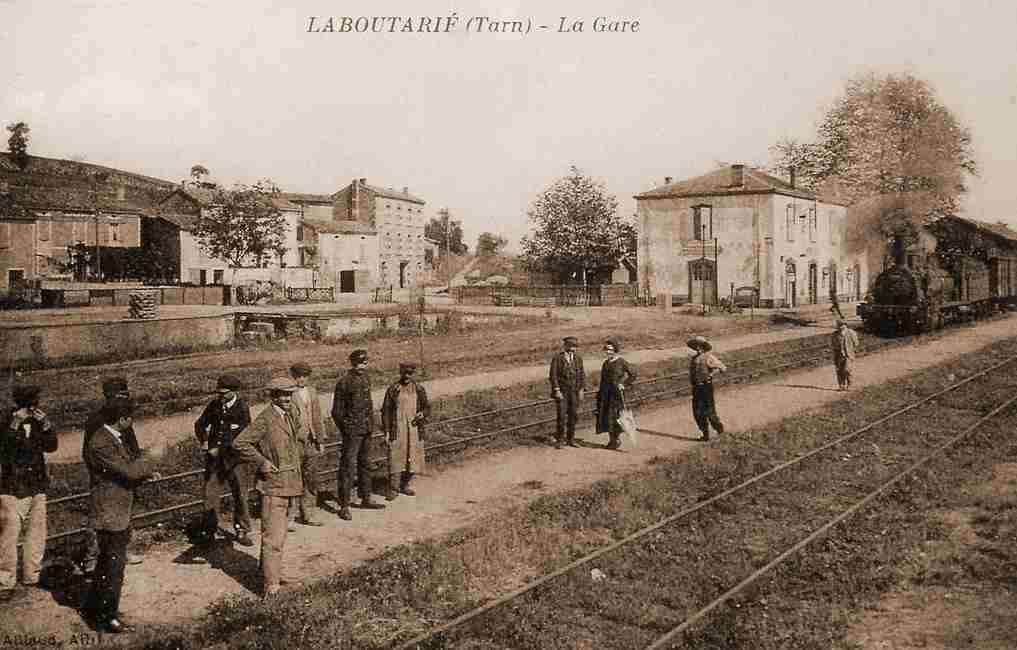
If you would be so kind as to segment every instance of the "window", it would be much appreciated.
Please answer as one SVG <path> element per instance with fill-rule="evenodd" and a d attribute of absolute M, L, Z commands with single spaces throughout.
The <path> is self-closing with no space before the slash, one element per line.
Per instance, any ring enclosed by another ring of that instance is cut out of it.
<path fill-rule="evenodd" d="M 0 248 L 9 248 L 11 244 L 11 229 L 12 225 L 9 223 L 0 223 Z"/>
<path fill-rule="evenodd" d="M 788 242 L 793 242 L 795 239 L 794 235 L 795 227 L 795 220 L 794 207 L 791 203 L 786 206 L 786 236 Z"/>
<path fill-rule="evenodd" d="M 809 241 L 813 243 L 817 241 L 818 221 L 817 211 L 815 207 L 809 209 L 808 215 L 809 235 Z"/>
<path fill-rule="evenodd" d="M 48 219 L 37 221 L 38 237 L 39 241 L 49 241 L 52 233 L 52 221 Z"/>
<path fill-rule="evenodd" d="M 213 284 L 218 285 L 223 284 L 224 274 L 224 270 L 213 270 Z"/>
<path fill-rule="evenodd" d="M 712 206 L 706 205 L 692 206 L 693 213 L 692 218 L 692 227 L 693 231 L 692 236 L 692 240 L 704 240 L 713 238 L 713 225 Z"/>
<path fill-rule="evenodd" d="M 304 241 L 304 225 L 298 225 L 296 231 L 296 241 L 300 242 Z"/>
<path fill-rule="evenodd" d="M 120 224 L 112 221 L 109 225 L 109 240 L 112 245 L 120 241 Z"/>

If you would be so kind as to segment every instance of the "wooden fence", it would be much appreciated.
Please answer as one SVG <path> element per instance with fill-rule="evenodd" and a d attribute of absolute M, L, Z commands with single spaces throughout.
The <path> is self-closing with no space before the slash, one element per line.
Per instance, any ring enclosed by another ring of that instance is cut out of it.
<path fill-rule="evenodd" d="M 286 287 L 286 300 L 292 302 L 335 302 L 335 291 L 334 287 Z"/>
<path fill-rule="evenodd" d="M 632 305 L 636 304 L 636 286 L 629 284 L 614 284 L 590 286 L 568 285 L 523 286 L 461 286 L 455 288 L 455 297 L 458 304 L 549 307 L 556 306 L 591 306 Z"/>

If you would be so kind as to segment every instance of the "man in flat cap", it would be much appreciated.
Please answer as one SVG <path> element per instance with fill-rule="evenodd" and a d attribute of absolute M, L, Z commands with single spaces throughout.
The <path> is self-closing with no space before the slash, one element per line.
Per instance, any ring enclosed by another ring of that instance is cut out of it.
<path fill-rule="evenodd" d="M 288 530 L 288 511 L 291 506 L 297 506 L 304 490 L 301 472 L 301 458 L 303 451 L 301 440 L 303 426 L 299 415 L 292 406 L 292 396 L 297 387 L 290 375 L 273 378 L 268 387 L 271 402 L 234 441 L 234 449 L 241 459 L 255 468 L 258 480 L 257 488 L 262 496 L 261 566 L 263 575 L 263 596 L 267 598 L 277 593 L 280 588 L 284 547 Z"/>
<path fill-rule="evenodd" d="M 386 492 L 386 500 L 396 499 L 397 492 L 414 497 L 415 493 L 409 486 L 413 474 L 422 472 L 425 462 L 424 451 L 420 436 L 420 426 L 430 417 L 430 407 L 425 389 L 413 379 L 416 369 L 415 363 L 399 363 L 400 378 L 389 387 L 385 394 L 381 413 L 383 428 L 388 440 L 388 482 Z M 399 479 L 398 488 L 396 482 L 398 474 Z"/>
<path fill-rule="evenodd" d="M 39 386 L 15 386 L 12 390 L 14 406 L 6 411 L 0 419 L 0 602 L 8 601 L 15 595 L 19 536 L 24 530 L 25 538 L 23 550 L 23 585 L 38 587 L 47 534 L 46 492 L 49 481 L 44 454 L 55 452 L 58 447 L 57 435 L 46 415 L 39 407 Z"/>
<path fill-rule="evenodd" d="M 239 393 L 241 386 L 239 379 L 230 375 L 223 375 L 217 380 L 216 390 L 217 396 L 209 402 L 194 424 L 195 435 L 205 451 L 204 495 L 206 512 L 205 517 L 204 535 L 207 541 L 212 541 L 217 533 L 227 539 L 234 539 L 245 547 L 254 545 L 249 536 L 252 526 L 248 505 L 246 472 L 234 448 L 234 441 L 251 423 L 250 409 Z M 221 514 L 222 506 L 222 492 L 228 484 L 233 502 L 233 534 L 224 526 Z"/>
<path fill-rule="evenodd" d="M 724 433 L 724 427 L 716 412 L 713 383 L 713 379 L 716 374 L 726 371 L 726 366 L 715 356 L 711 352 L 712 346 L 703 336 L 695 336 L 686 343 L 695 353 L 690 359 L 689 368 L 689 377 L 693 390 L 692 407 L 694 418 L 702 434 L 701 440 L 708 441 L 710 437 L 710 429 L 711 423 L 719 435 Z"/>
<path fill-rule="evenodd" d="M 850 389 L 852 378 L 852 367 L 859 344 L 857 334 L 848 327 L 845 319 L 839 318 L 836 322 L 836 327 L 831 337 L 831 344 L 839 390 L 845 391 Z"/>
<path fill-rule="evenodd" d="M 369 461 L 370 455 L 371 437 L 373 433 L 373 405 L 368 374 L 368 354 L 365 349 L 353 350 L 349 357 L 351 367 L 347 374 L 340 378 L 335 387 L 331 415 L 342 440 L 342 445 L 339 470 L 339 491 L 340 510 L 339 517 L 345 520 L 351 520 L 350 501 L 353 481 L 356 476 L 362 507 L 368 509 L 383 509 L 386 505 L 372 501 L 372 487 Z"/>
<path fill-rule="evenodd" d="M 127 380 L 121 376 L 106 377 L 102 383 L 102 392 L 105 400 L 103 405 L 88 417 L 83 428 L 83 438 L 82 453 L 83 457 L 93 434 L 105 425 L 105 408 L 115 399 L 130 399 L 130 393 Z M 98 540 L 95 530 L 94 521 L 94 513 L 90 512 L 85 535 L 85 555 L 82 562 L 82 569 L 84 573 L 92 573 L 96 565 L 99 551 Z M 138 456 L 141 451 L 132 420 L 121 434 L 122 443 L 132 456 Z M 142 556 L 127 552 L 127 564 L 138 564 L 142 562 Z"/>
<path fill-rule="evenodd" d="M 301 433 L 301 442 L 303 446 L 302 467 L 302 475 L 304 483 L 304 493 L 297 509 L 291 510 L 290 515 L 291 520 L 295 518 L 299 509 L 299 523 L 310 526 L 321 526 L 318 516 L 318 462 L 323 452 L 324 428 L 319 395 L 317 389 L 308 383 L 308 379 L 312 372 L 311 368 L 305 363 L 298 363 L 290 367 L 290 374 L 297 388 L 293 395 L 293 402 L 300 412 L 303 429 Z"/>
<path fill-rule="evenodd" d="M 563 349 L 552 357 L 549 372 L 549 379 L 552 398 L 556 401 L 557 415 L 555 445 L 556 449 L 561 449 L 563 442 L 570 447 L 579 447 L 575 440 L 575 427 L 579 404 L 585 392 L 585 374 L 582 356 L 577 353 L 578 341 L 575 336 L 568 336 L 563 339 Z"/>

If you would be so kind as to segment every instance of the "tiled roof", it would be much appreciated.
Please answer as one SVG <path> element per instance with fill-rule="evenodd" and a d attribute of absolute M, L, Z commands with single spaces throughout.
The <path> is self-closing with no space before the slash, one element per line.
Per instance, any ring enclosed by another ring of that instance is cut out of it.
<path fill-rule="evenodd" d="M 153 215 L 175 225 L 185 231 L 191 231 L 198 219 L 198 215 L 193 215 L 164 212 L 159 212 Z"/>
<path fill-rule="evenodd" d="M 954 219 L 961 222 L 965 222 L 980 230 L 988 231 L 992 234 L 1003 238 L 1013 242 L 1017 242 L 1017 232 L 1006 225 L 1002 224 L 985 222 L 965 217 L 961 217 L 956 215 L 951 215 L 943 218 L 950 219 Z"/>
<path fill-rule="evenodd" d="M 306 218 L 301 221 L 305 226 L 310 228 L 321 234 L 352 234 L 373 235 L 377 234 L 377 230 L 373 228 L 368 224 L 350 220 L 330 221 Z"/>
<path fill-rule="evenodd" d="M 663 185 L 643 193 L 635 195 L 635 199 L 649 199 L 675 197 L 690 197 L 716 195 L 775 193 L 812 200 L 820 200 L 817 195 L 799 188 L 793 188 L 788 182 L 760 170 L 746 166 L 742 168 L 741 178 L 739 183 L 739 174 L 734 166 L 726 166 L 703 175 L 692 178 Z"/>
<path fill-rule="evenodd" d="M 379 196 L 418 204 L 425 205 L 425 201 L 411 194 L 399 190 L 372 185 L 361 180 L 360 185 Z M 352 187 L 352 183 L 338 191 L 331 196 L 333 196 Z"/>
<path fill-rule="evenodd" d="M 212 206 L 215 200 L 214 188 L 186 186 L 177 188 L 177 192 L 191 199 L 200 206 L 205 207 Z M 285 198 L 285 195 L 277 195 L 271 199 L 273 204 L 280 210 L 295 211 L 301 211 L 300 206 Z"/>
<path fill-rule="evenodd" d="M 318 203 L 331 205 L 333 202 L 332 195 L 306 193 L 284 192 L 280 195 L 289 201 L 299 204 L 302 203 Z"/>
<path fill-rule="evenodd" d="M 90 212 L 98 208 L 106 212 L 140 213 L 157 205 L 176 185 L 171 182 L 125 171 L 88 163 L 32 156 L 24 171 L 17 166 L 9 152 L 0 152 L 0 182 L 20 204 L 36 211 L 61 211 Z M 118 199 L 118 190 L 122 186 L 124 199 Z"/>

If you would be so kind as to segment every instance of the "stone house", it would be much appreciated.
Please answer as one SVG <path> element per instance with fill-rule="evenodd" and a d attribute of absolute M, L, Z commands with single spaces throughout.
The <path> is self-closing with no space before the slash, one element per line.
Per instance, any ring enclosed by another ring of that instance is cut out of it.
<path fill-rule="evenodd" d="M 127 249 L 143 247 L 144 242 L 142 231 L 145 216 L 174 187 L 172 183 L 134 173 L 82 162 L 31 156 L 24 170 L 16 164 L 11 154 L 4 152 L 0 154 L 0 295 L 6 295 L 12 284 L 27 281 L 71 278 L 75 271 L 92 276 L 103 272 L 94 252 L 96 246 L 103 249 Z M 74 259 L 74 251 L 80 244 L 86 248 L 80 259 Z"/>
<path fill-rule="evenodd" d="M 368 292 L 378 286 L 379 251 L 377 231 L 368 224 L 350 220 L 334 221 L 306 217 L 301 221 L 301 238 L 305 260 L 311 261 L 318 270 L 318 276 L 322 285 L 336 287 L 338 293 Z"/>
<path fill-rule="evenodd" d="M 358 178 L 333 195 L 333 219 L 337 221 L 353 221 L 368 225 L 377 231 L 379 256 L 377 280 L 379 286 L 392 286 L 398 288 L 419 286 L 431 277 L 430 268 L 426 261 L 426 247 L 424 229 L 428 220 L 424 213 L 425 201 L 410 194 L 406 186 L 400 191 L 368 184 L 366 178 Z"/>
<path fill-rule="evenodd" d="M 179 254 L 179 278 L 181 282 L 200 285 L 213 284 L 228 284 L 232 282 L 233 274 L 227 261 L 212 257 L 201 247 L 197 239 L 192 233 L 193 226 L 201 216 L 214 208 L 212 186 L 207 183 L 202 186 L 180 185 L 162 200 L 155 215 L 162 223 L 150 226 L 154 238 L 157 234 L 165 247 L 172 247 Z M 287 250 L 282 256 L 262 259 L 259 267 L 258 260 L 251 259 L 244 267 L 275 269 L 298 269 L 303 267 L 301 244 L 298 240 L 300 233 L 301 207 L 282 196 L 273 198 L 274 205 L 279 209 L 287 224 L 284 244 Z M 290 273 L 297 285 L 302 283 L 296 279 L 299 274 Z"/>
<path fill-rule="evenodd" d="M 721 298 L 737 293 L 755 294 L 759 306 L 786 307 L 828 302 L 833 290 L 841 301 L 860 300 L 869 285 L 865 252 L 848 252 L 845 234 L 846 206 L 796 187 L 792 178 L 790 182 L 737 163 L 688 180 L 676 181 L 669 177 L 657 188 L 636 195 L 638 244 L 638 280 L 640 291 L 658 296 L 665 295 L 676 303 L 716 304 Z"/>

